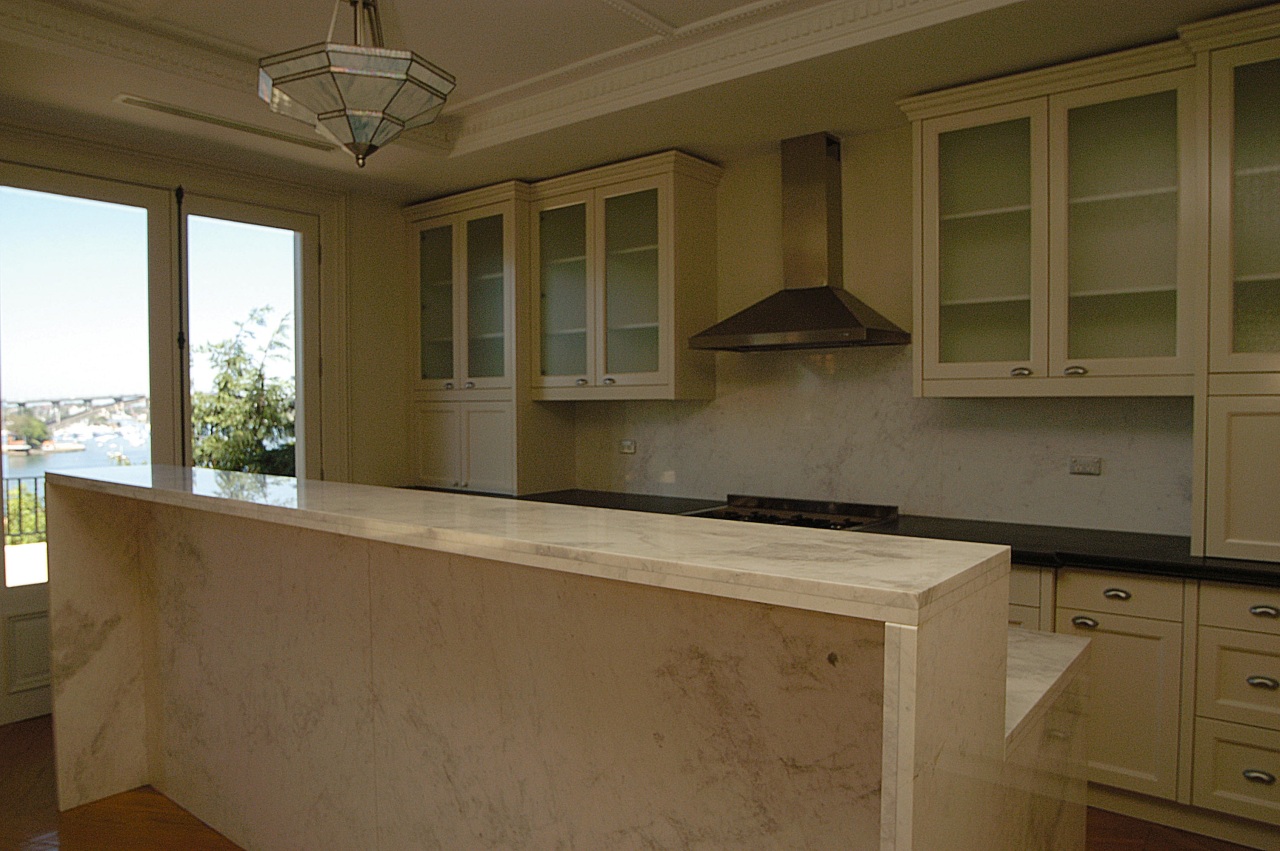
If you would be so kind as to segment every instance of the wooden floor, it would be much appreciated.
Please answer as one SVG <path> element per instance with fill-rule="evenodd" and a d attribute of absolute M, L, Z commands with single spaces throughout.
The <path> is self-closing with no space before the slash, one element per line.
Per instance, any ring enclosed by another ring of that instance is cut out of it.
<path fill-rule="evenodd" d="M 148 786 L 61 813 L 57 813 L 50 716 L 0 727 L 0 848 L 4 851 L 160 851 L 241 851 L 237 847 Z M 1087 851 L 1233 851 L 1243 847 L 1091 808 L 1088 814 Z"/>

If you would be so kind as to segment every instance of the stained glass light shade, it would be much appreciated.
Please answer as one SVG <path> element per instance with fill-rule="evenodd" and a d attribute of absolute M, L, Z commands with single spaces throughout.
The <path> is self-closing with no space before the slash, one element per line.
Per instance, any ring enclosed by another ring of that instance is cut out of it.
<path fill-rule="evenodd" d="M 438 116 L 455 84 L 454 77 L 411 51 L 332 43 L 321 43 L 260 59 L 258 94 L 274 111 L 313 125 L 317 131 L 354 154 L 357 164 L 363 167 L 368 156 L 397 137 L 404 130 L 430 123 Z"/>

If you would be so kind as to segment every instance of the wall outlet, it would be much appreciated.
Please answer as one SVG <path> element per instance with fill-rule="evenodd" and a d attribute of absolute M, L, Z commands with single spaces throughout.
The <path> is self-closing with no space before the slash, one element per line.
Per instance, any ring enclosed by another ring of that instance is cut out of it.
<path fill-rule="evenodd" d="M 619 452 L 622 454 L 634 455 L 637 450 L 637 441 L 633 439 L 622 439 L 619 443 Z"/>
<path fill-rule="evenodd" d="M 1100 476 L 1102 472 L 1102 458 L 1095 456 L 1071 456 L 1069 464 L 1069 473 L 1073 475 L 1081 475 Z"/>

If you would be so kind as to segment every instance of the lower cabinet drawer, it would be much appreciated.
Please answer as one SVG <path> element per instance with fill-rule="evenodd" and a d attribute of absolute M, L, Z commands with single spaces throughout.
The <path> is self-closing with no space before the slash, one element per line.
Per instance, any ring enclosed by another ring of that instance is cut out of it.
<path fill-rule="evenodd" d="M 1196 724 L 1192 803 L 1196 806 L 1273 824 L 1280 824 L 1280 732 L 1197 717 Z"/>
<path fill-rule="evenodd" d="M 1009 626 L 1030 630 L 1039 630 L 1040 608 L 1012 603 L 1009 607 L 1009 616 L 1008 620 Z"/>
<path fill-rule="evenodd" d="M 1280 731 L 1280 636 L 1201 626 L 1199 634 L 1196 714 L 1222 720 L 1236 722 Z"/>

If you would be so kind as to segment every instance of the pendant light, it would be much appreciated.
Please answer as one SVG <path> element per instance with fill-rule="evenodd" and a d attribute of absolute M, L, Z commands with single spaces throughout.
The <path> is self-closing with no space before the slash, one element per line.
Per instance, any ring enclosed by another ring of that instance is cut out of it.
<path fill-rule="evenodd" d="M 430 123 L 438 116 L 455 84 L 454 77 L 411 51 L 385 49 L 376 0 L 336 0 L 327 41 L 260 59 L 258 94 L 276 112 L 313 125 L 320 134 L 351 151 L 361 168 L 370 154 L 396 138 L 402 131 Z M 354 44 L 334 43 L 334 30 L 342 3 L 352 6 Z"/>

